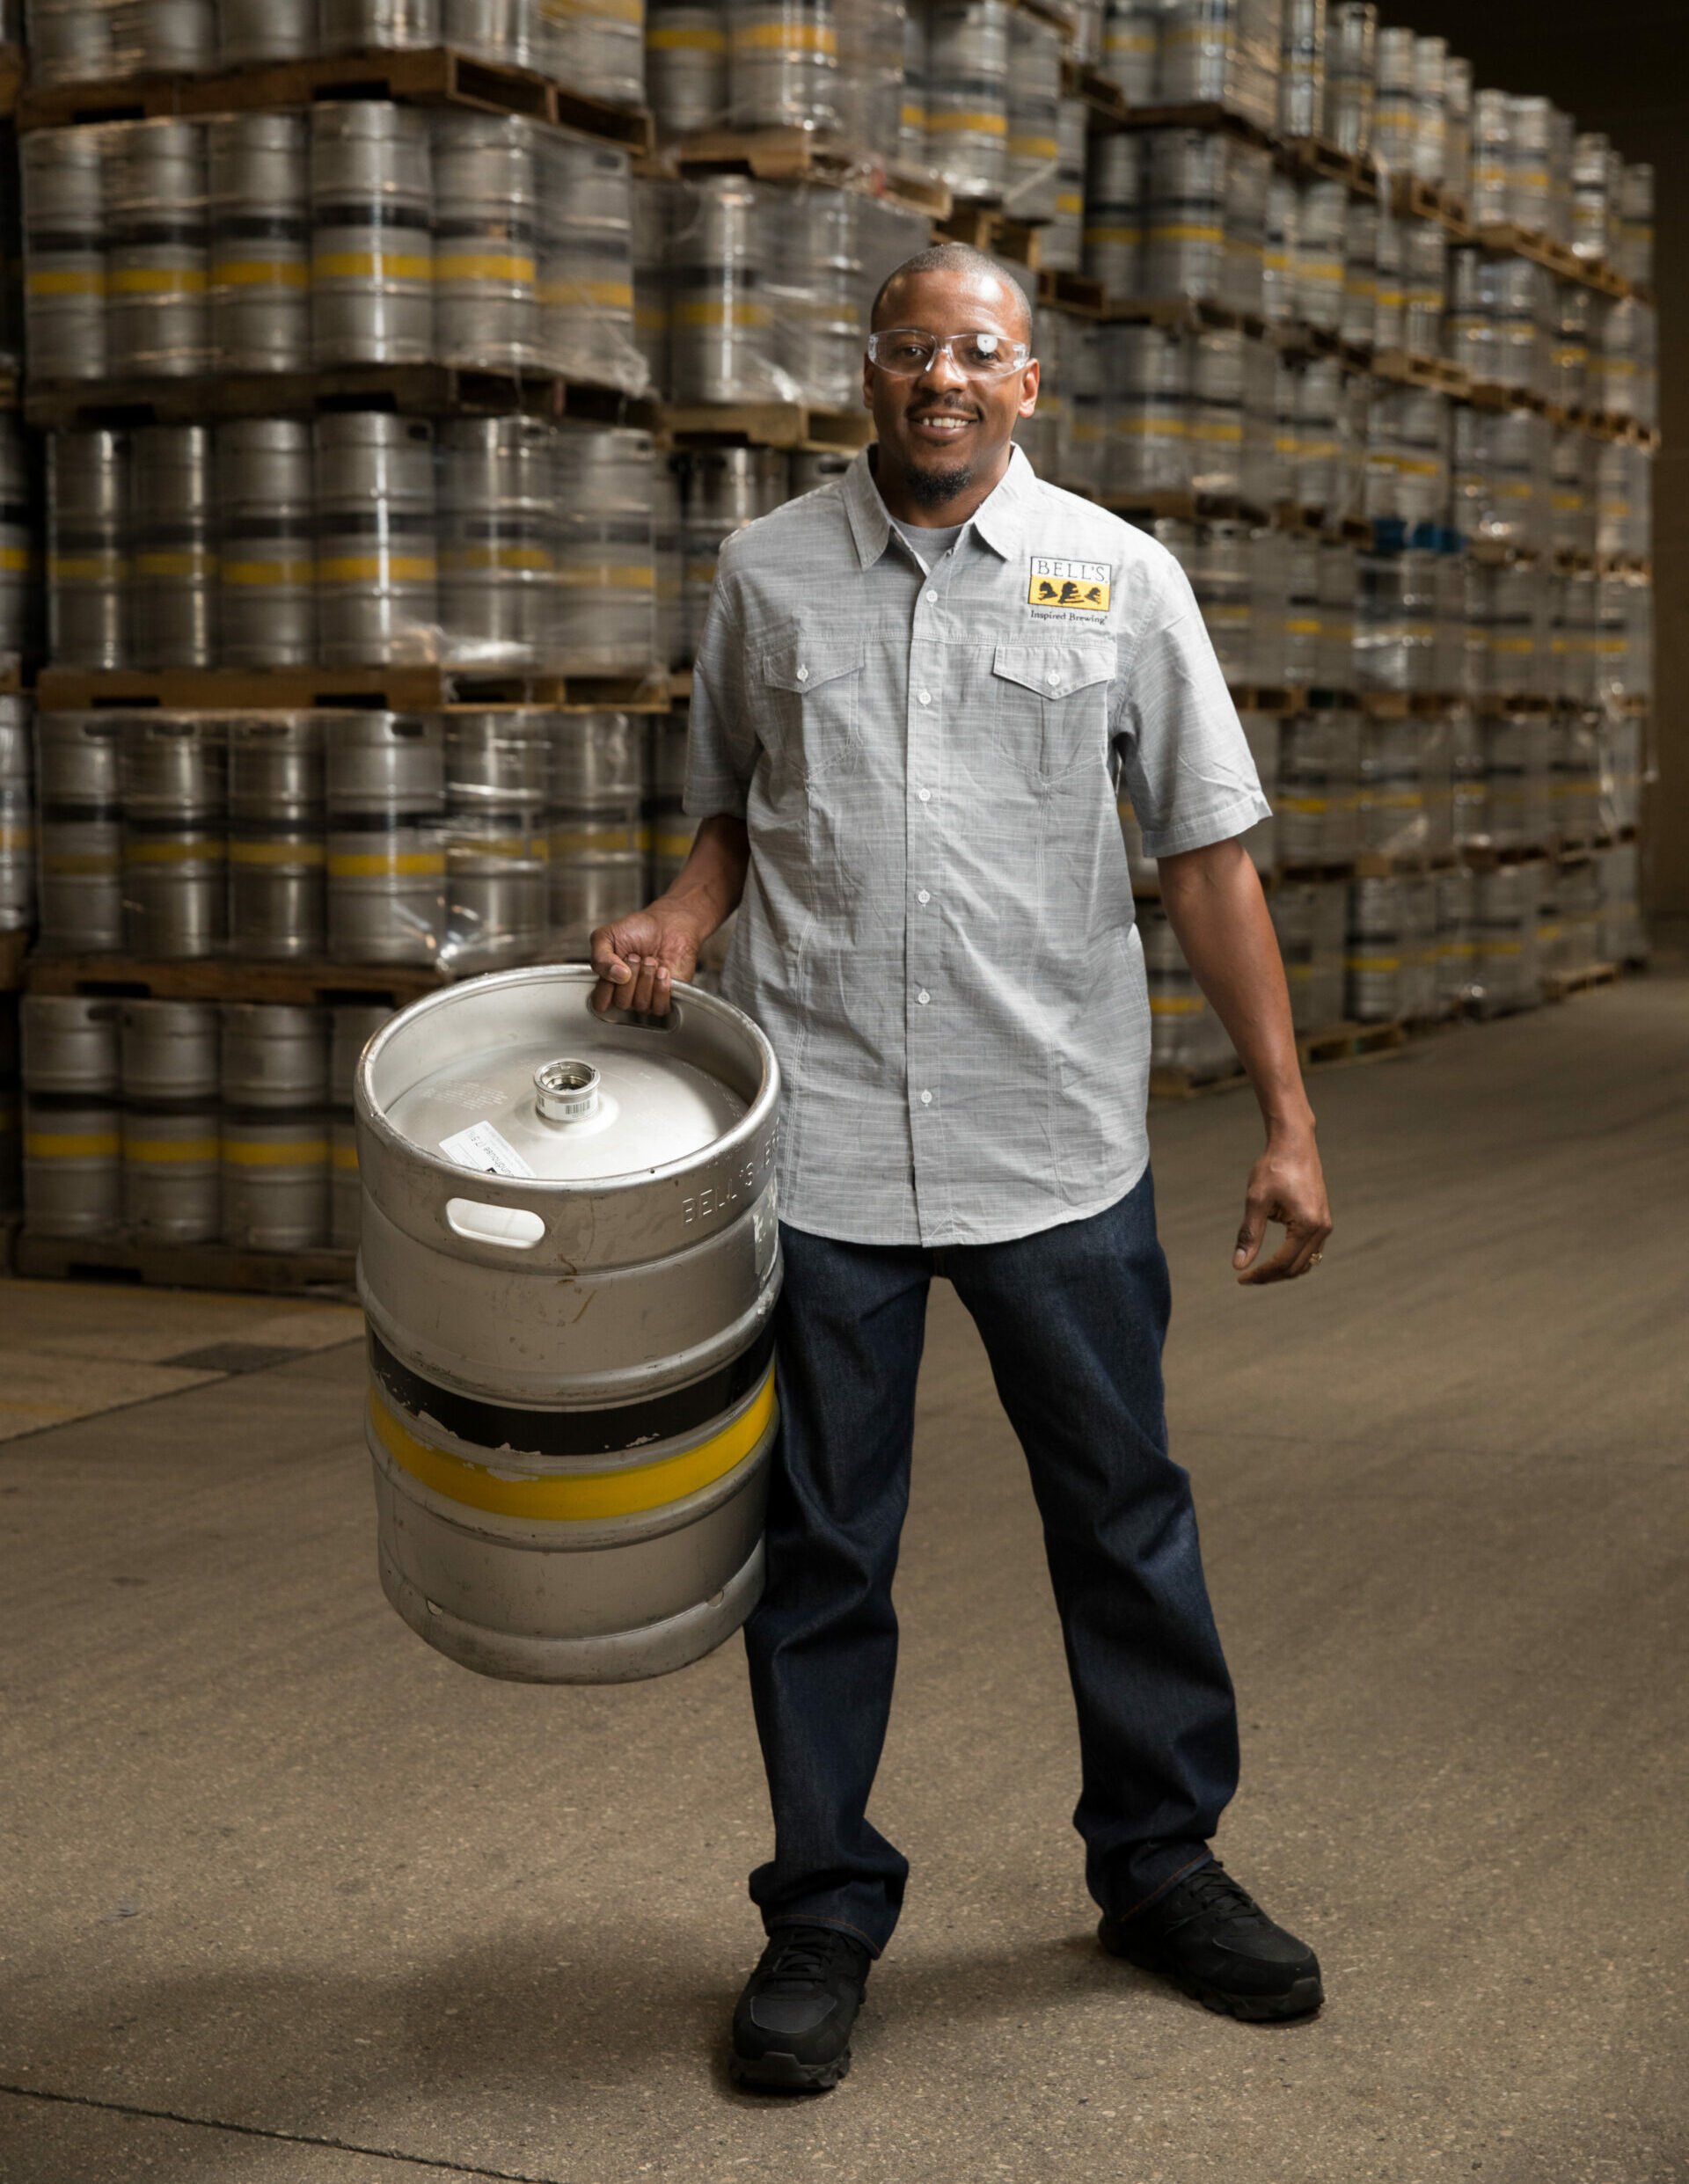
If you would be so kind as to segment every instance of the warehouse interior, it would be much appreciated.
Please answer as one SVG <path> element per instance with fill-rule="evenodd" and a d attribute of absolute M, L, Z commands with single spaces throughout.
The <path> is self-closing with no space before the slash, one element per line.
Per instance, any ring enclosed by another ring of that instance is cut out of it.
<path fill-rule="evenodd" d="M 0 2002 L 0 2173 L 10 2184 L 377 2184 L 419 2174 L 567 2184 L 837 2176 L 855 2184 L 1195 2184 L 1202 2179 L 1658 2184 L 1689 2177 L 1682 1827 L 1685 1491 L 1678 1237 L 1689 1049 L 1689 485 L 1683 471 L 1689 97 L 1671 5 L 1270 0 L 6 0 L 0 46 L 0 1240 L 6 1902 Z M 475 1675 L 392 1581 L 393 1505 L 355 1265 L 397 1138 L 367 1041 L 484 971 L 580 961 L 588 933 L 674 880 L 697 824 L 680 808 L 691 659 L 725 537 L 840 472 L 869 429 L 858 401 L 866 302 L 886 271 L 935 233 L 982 245 L 1035 293 L 1047 396 L 1021 442 L 1039 472 L 1151 530 L 1186 566 L 1276 814 L 1247 837 L 1279 936 L 1336 1226 L 1319 1271 L 1285 1287 L 1239 1288 L 1231 1251 L 1261 1121 L 1241 1064 L 1177 947 L 1130 802 L 1119 810 L 1152 1008 L 1150 1144 L 1174 1297 L 1166 1403 L 1239 1704 L 1244 1775 L 1215 1849 L 1321 1956 L 1325 2006 L 1293 2024 L 1234 2022 L 1100 1950 L 1078 1836 L 1073 1709 L 1028 1472 L 957 1295 L 934 1281 L 900 1567 L 898 1693 L 873 1812 L 913 1865 L 903 1924 L 869 1980 L 849 2076 L 827 2094 L 771 2098 L 729 2076 L 727 2021 L 763 1938 L 745 1884 L 771 1830 L 740 1638 L 618 1684 Z"/>

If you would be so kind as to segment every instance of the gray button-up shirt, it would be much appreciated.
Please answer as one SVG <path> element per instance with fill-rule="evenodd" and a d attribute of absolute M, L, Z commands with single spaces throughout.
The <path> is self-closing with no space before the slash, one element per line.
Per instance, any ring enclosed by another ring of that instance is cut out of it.
<path fill-rule="evenodd" d="M 738 531 L 726 542 L 694 675 L 685 810 L 746 818 L 751 861 L 723 988 L 767 1033 L 783 1069 L 786 1102 L 778 1175 L 781 1216 L 800 1228 L 849 1241 L 935 1245 L 1005 1240 L 1106 1209 L 1144 1172 L 1151 1019 L 1115 794 L 1122 771 L 1150 857 L 1178 853 L 1240 834 L 1269 809 L 1188 581 L 1174 558 L 1141 530 L 1037 478 L 1018 449 L 1005 478 L 929 573 L 892 527 L 865 453 L 837 480 Z"/>

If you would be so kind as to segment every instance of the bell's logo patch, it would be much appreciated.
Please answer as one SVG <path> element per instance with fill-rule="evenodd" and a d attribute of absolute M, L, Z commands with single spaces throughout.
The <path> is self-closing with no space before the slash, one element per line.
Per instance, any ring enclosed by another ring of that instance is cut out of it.
<path fill-rule="evenodd" d="M 1031 557 L 1028 603 L 1035 607 L 1063 608 L 1106 614 L 1110 603 L 1112 566 L 1046 557 Z"/>

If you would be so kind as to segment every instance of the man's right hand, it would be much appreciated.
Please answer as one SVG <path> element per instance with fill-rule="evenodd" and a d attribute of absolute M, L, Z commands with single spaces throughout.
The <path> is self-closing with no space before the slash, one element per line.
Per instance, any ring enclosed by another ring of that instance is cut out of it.
<path fill-rule="evenodd" d="M 662 898 L 644 909 L 591 932 L 589 959 L 599 978 L 592 997 L 592 1007 L 600 1013 L 613 1006 L 643 1013 L 666 1014 L 670 1005 L 672 984 L 691 980 L 702 939 L 693 921 L 670 899 Z"/>

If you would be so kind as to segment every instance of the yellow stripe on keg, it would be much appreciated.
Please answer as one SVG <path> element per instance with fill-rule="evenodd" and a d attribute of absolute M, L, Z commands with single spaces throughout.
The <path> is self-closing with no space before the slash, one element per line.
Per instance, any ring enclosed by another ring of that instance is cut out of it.
<path fill-rule="evenodd" d="M 772 313 L 767 305 L 747 302 L 725 303 L 707 301 L 676 302 L 671 306 L 671 323 L 677 330 L 712 329 L 731 325 L 735 328 L 760 329 L 771 325 Z"/>
<path fill-rule="evenodd" d="M 135 559 L 135 573 L 139 575 L 168 579 L 186 579 L 216 573 L 216 556 L 208 549 L 194 550 L 190 549 L 139 552 Z"/>
<path fill-rule="evenodd" d="M 641 0 L 541 0 L 539 11 L 543 19 L 556 23 L 610 21 L 637 26 L 642 19 Z"/>
<path fill-rule="evenodd" d="M 926 124 L 927 133 L 938 135 L 968 133 L 1007 137 L 1007 120 L 1005 113 L 966 112 L 936 113 L 929 110 Z"/>
<path fill-rule="evenodd" d="M 582 588 L 633 589 L 655 588 L 654 565 L 605 565 L 596 568 L 566 567 L 561 573 L 564 585 Z"/>
<path fill-rule="evenodd" d="M 725 1477 L 752 1451 L 775 1415 L 774 1370 L 771 1365 L 757 1396 L 739 1419 L 709 1439 L 673 1457 L 645 1465 L 605 1472 L 514 1479 L 422 1443 L 412 1435 L 371 1384 L 370 1413 L 382 1443 L 398 1465 L 426 1486 L 458 1504 L 505 1516 L 553 1521 L 589 1521 L 630 1516 L 680 1501 Z"/>
<path fill-rule="evenodd" d="M 48 558 L 48 575 L 50 582 L 64 581 L 119 580 L 125 574 L 128 566 L 120 552 L 113 551 L 91 555 L 73 556 L 49 554 Z"/>
<path fill-rule="evenodd" d="M 647 29 L 646 35 L 647 50 L 663 51 L 699 51 L 724 55 L 727 49 L 726 34 L 721 29 L 699 27 L 696 28 L 667 28 Z"/>
<path fill-rule="evenodd" d="M 106 292 L 106 275 L 102 270 L 53 269 L 33 269 L 26 274 L 25 289 L 26 295 L 42 296 L 103 296 Z"/>
<path fill-rule="evenodd" d="M 314 580 L 314 563 L 307 559 L 271 561 L 257 560 L 223 561 L 219 569 L 220 581 L 225 585 L 260 587 L 309 584 Z"/>
<path fill-rule="evenodd" d="M 1057 155 L 1057 142 L 1055 138 L 1038 135 L 1010 136 L 1007 148 L 1012 157 L 1053 162 Z"/>
<path fill-rule="evenodd" d="M 797 25 L 779 22 L 740 26 L 732 33 L 732 50 L 737 52 L 776 50 L 815 53 L 836 57 L 837 49 L 837 32 L 830 26 L 820 24 Z"/>
<path fill-rule="evenodd" d="M 1149 1008 L 1152 1015 L 1189 1015 L 1203 1012 L 1208 1005 L 1204 998 L 1199 996 L 1190 997 L 1156 996 L 1150 998 Z"/>
<path fill-rule="evenodd" d="M 321 1165 L 327 1161 L 328 1147 L 325 1139 L 288 1142 L 225 1139 L 220 1140 L 220 1155 L 223 1161 L 234 1165 L 270 1166 Z"/>
<path fill-rule="evenodd" d="M 26 573 L 33 566 L 34 557 L 32 550 L 26 547 L 0 546 L 0 573 Z"/>
<path fill-rule="evenodd" d="M 330 1151 L 331 1165 L 336 1170 L 356 1172 L 358 1169 L 358 1159 L 355 1143 L 347 1146 L 332 1143 Z"/>
<path fill-rule="evenodd" d="M 26 1157 L 37 1159 L 116 1157 L 121 1150 L 119 1133 L 68 1134 L 25 1131 L 24 1146 Z"/>
<path fill-rule="evenodd" d="M 204 295 L 208 285 L 206 271 L 200 268 L 131 267 L 117 269 L 108 274 L 108 293 L 115 296 L 171 295 Z"/>
<path fill-rule="evenodd" d="M 40 867 L 45 876 L 60 879 L 87 877 L 116 877 L 120 870 L 120 859 L 115 852 L 90 852 L 82 854 L 43 853 Z"/>
<path fill-rule="evenodd" d="M 436 876 L 445 873 L 444 851 L 391 854 L 383 852 L 330 855 L 327 858 L 328 876 L 341 879 L 391 875 Z"/>
<path fill-rule="evenodd" d="M 226 853 L 226 844 L 220 836 L 202 839 L 132 841 L 124 845 L 124 863 L 141 866 L 223 861 Z"/>
<path fill-rule="evenodd" d="M 33 826 L 27 823 L 15 824 L 0 821 L 0 852 L 11 852 L 28 850 L 33 845 L 34 833 Z"/>
<path fill-rule="evenodd" d="M 179 1140 L 144 1140 L 126 1136 L 123 1147 L 125 1158 L 138 1162 L 162 1163 L 214 1160 L 219 1157 L 219 1141 L 216 1137 Z"/>
<path fill-rule="evenodd" d="M 438 256 L 434 262 L 436 280 L 482 280 L 502 281 L 532 285 L 536 277 L 536 261 L 533 256 L 481 252 L 465 252 Z"/>
<path fill-rule="evenodd" d="M 303 289 L 309 287 L 310 267 L 301 260 L 242 259 L 215 262 L 212 270 L 213 285 L 228 287 L 274 286 Z"/>
<path fill-rule="evenodd" d="M 526 573 L 551 573 L 555 567 L 554 557 L 542 547 L 506 545 L 487 547 L 447 548 L 441 556 L 441 568 L 450 573 L 495 571 Z"/>
<path fill-rule="evenodd" d="M 316 280 L 367 280 L 381 278 L 428 281 L 433 278 L 434 266 L 433 258 L 413 253 L 353 252 L 323 252 L 312 257 L 311 277 Z"/>
<path fill-rule="evenodd" d="M 235 838 L 229 843 L 229 859 L 231 864 L 255 866 L 304 865 L 319 866 L 325 862 L 325 845 L 319 838 L 297 841 L 278 840 L 248 840 Z"/>
<path fill-rule="evenodd" d="M 1220 224 L 1182 223 L 1152 223 L 1149 231 L 1152 239 L 1161 241 L 1201 242 L 1218 244 L 1224 239 L 1224 230 Z"/>
<path fill-rule="evenodd" d="M 606 310 L 632 310 L 634 293 L 631 282 L 610 281 L 552 280 L 539 282 L 537 292 L 541 305 L 554 307 L 561 305 L 589 305 Z"/>
<path fill-rule="evenodd" d="M 320 559 L 317 565 L 318 579 L 323 582 L 359 582 L 385 578 L 397 581 L 432 582 L 436 577 L 436 563 L 433 556 L 377 555 L 332 557 Z"/>

